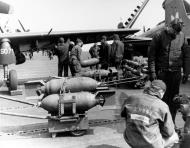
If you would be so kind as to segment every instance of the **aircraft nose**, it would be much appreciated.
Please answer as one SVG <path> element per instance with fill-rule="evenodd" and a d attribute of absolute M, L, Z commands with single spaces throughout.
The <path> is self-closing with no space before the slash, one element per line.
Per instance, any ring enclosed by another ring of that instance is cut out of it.
<path fill-rule="evenodd" d="M 12 14 L 13 12 L 13 7 L 10 5 L 4 2 L 1 2 L 0 0 L 0 13 L 8 14 Z"/>

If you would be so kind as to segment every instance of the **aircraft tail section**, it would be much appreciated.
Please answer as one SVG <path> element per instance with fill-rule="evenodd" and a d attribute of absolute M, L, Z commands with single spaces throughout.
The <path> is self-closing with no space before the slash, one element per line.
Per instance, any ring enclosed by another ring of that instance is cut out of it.
<path fill-rule="evenodd" d="M 183 32 L 187 35 L 185 36 L 190 36 L 190 20 L 188 16 L 190 13 L 190 5 L 187 1 L 183 0 L 165 0 L 163 4 L 163 8 L 165 9 L 165 21 L 167 26 L 173 19 L 177 18 L 181 18 L 184 23 L 184 28 L 182 29 L 186 31 Z"/>

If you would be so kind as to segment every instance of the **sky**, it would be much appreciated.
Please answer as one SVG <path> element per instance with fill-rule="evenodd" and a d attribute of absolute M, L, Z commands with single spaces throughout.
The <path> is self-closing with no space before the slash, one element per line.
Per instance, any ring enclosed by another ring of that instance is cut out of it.
<path fill-rule="evenodd" d="M 101 29 L 113 29 L 117 28 L 117 24 L 122 20 L 124 22 L 128 19 L 130 15 L 137 6 L 142 4 L 143 0 L 1 0 L 10 4 L 14 7 L 14 14 L 11 16 L 19 18 L 25 27 L 25 28 L 30 29 L 31 32 L 46 31 L 50 30 L 52 27 L 54 31 L 60 30 L 78 30 Z M 138 29 L 142 29 L 144 25 L 147 28 L 151 28 L 164 19 L 164 11 L 162 7 L 163 0 L 149 0 L 149 2 L 137 20 L 133 27 L 133 28 Z"/>

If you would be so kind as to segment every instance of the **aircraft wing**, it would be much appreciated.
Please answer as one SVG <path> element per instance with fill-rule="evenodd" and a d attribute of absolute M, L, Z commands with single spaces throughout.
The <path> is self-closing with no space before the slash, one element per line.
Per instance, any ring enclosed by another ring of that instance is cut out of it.
<path fill-rule="evenodd" d="M 129 37 L 130 36 L 126 37 L 124 42 L 129 45 L 131 44 L 133 49 L 134 55 L 134 56 L 138 56 L 141 55 L 145 57 L 147 57 L 147 54 L 148 50 L 147 50 L 152 40 L 152 38 L 143 36 L 133 36 Z"/>
<path fill-rule="evenodd" d="M 39 48 L 50 47 L 50 45 L 55 44 L 56 44 L 59 37 L 64 37 L 65 39 L 70 38 L 72 42 L 73 41 L 76 41 L 77 38 L 81 38 L 82 39 L 84 44 L 91 43 L 100 42 L 101 38 L 102 35 L 106 35 L 108 38 L 108 40 L 111 40 L 113 34 L 117 34 L 121 36 L 122 37 L 133 34 L 139 31 L 139 29 L 104 29 L 100 30 L 91 30 L 71 31 L 57 31 L 41 32 L 31 33 L 33 32 L 13 33 L 5 33 L 1 34 L 0 39 L 7 38 L 12 42 L 10 43 L 14 46 L 12 48 L 15 50 L 14 48 L 19 48 L 21 52 L 22 51 L 27 51 L 31 48 Z"/>
<path fill-rule="evenodd" d="M 126 37 L 125 40 L 126 43 L 130 43 L 134 45 L 136 44 L 149 45 L 152 40 L 152 38 L 148 37 L 132 36 L 134 37 Z"/>

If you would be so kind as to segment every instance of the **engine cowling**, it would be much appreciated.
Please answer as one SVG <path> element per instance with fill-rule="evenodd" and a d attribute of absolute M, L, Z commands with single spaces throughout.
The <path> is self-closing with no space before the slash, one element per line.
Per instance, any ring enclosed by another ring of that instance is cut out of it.
<path fill-rule="evenodd" d="M 101 70 L 92 70 L 84 72 L 81 73 L 82 76 L 94 78 L 93 77 L 99 76 L 104 77 L 109 77 L 107 76 L 111 73 L 110 72 L 109 70 L 99 69 Z"/>
<path fill-rule="evenodd" d="M 99 63 L 99 59 L 97 58 L 93 58 L 89 59 L 81 61 L 81 65 L 82 67 L 86 67 L 95 65 Z"/>

